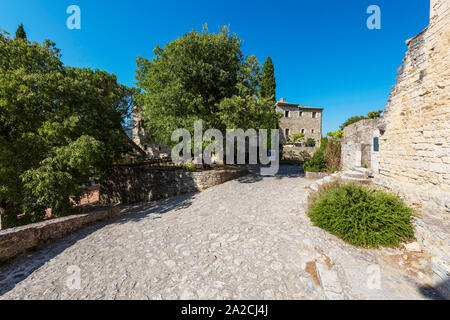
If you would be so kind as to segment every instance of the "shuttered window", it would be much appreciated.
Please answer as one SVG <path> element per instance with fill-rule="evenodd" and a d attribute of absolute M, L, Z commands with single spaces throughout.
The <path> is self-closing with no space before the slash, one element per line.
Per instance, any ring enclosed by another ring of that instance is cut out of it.
<path fill-rule="evenodd" d="M 373 147 L 375 152 L 378 152 L 379 150 L 379 139 L 377 136 L 375 139 L 374 137 L 373 143 Z"/>

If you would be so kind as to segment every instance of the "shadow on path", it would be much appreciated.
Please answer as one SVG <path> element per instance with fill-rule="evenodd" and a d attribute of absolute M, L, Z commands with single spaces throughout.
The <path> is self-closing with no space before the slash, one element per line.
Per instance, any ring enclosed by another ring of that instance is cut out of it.
<path fill-rule="evenodd" d="M 450 279 L 441 283 L 434 287 L 422 286 L 419 289 L 420 293 L 425 297 L 429 299 L 436 300 L 450 300 Z"/>
<path fill-rule="evenodd" d="M 14 288 L 19 283 L 28 277 L 28 276 L 48 262 L 79 241 L 85 238 L 106 226 L 116 224 L 123 224 L 131 221 L 137 222 L 151 215 L 161 215 L 173 210 L 178 211 L 190 206 L 194 197 L 195 199 L 195 194 L 186 194 L 172 198 L 144 204 L 129 205 L 124 208 L 120 216 L 106 221 L 94 223 L 64 237 L 56 240 L 38 249 L 37 251 L 25 253 L 16 258 L 9 263 L 0 267 L 0 297 Z"/>

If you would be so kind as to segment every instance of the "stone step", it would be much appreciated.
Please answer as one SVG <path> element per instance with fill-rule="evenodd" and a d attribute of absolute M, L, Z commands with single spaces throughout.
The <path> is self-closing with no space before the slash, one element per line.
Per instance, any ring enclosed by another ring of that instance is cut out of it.
<path fill-rule="evenodd" d="M 357 171 L 351 170 L 343 172 L 343 175 L 348 177 L 360 179 L 367 179 L 368 177 L 368 175 L 364 173 Z"/>
<path fill-rule="evenodd" d="M 351 177 L 344 175 L 341 177 L 341 181 L 346 182 L 344 183 L 349 183 L 366 184 L 370 184 L 371 182 L 371 180 L 369 179 L 364 179 Z"/>
<path fill-rule="evenodd" d="M 355 167 L 354 166 L 353 171 L 357 171 L 362 173 L 368 176 L 372 176 L 372 171 L 369 169 L 361 167 Z"/>

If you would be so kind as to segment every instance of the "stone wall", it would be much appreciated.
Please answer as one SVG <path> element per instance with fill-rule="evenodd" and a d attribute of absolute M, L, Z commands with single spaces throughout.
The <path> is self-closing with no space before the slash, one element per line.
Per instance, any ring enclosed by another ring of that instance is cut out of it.
<path fill-rule="evenodd" d="M 308 153 L 311 157 L 318 148 L 318 146 L 312 147 L 299 146 L 295 144 L 292 145 L 284 145 L 283 148 L 283 157 L 286 159 L 292 159 L 297 157 L 302 158 L 300 154 L 304 151 L 308 152 Z"/>
<path fill-rule="evenodd" d="M 194 172 L 188 172 L 178 168 L 157 168 L 144 165 L 124 165 L 122 166 L 117 166 L 108 172 L 108 177 L 101 186 L 100 191 L 100 202 L 104 204 L 126 204 L 152 201 L 182 194 L 197 192 L 208 188 L 242 176 L 248 174 L 248 170 L 238 168 L 216 169 Z"/>
<path fill-rule="evenodd" d="M 377 177 L 382 184 L 398 191 L 414 203 L 423 206 L 424 211 L 431 214 L 450 213 L 450 54 L 450 0 L 431 0 L 430 25 L 422 32 L 415 37 L 407 41 L 408 51 L 398 72 L 397 83 L 392 89 L 384 116 L 384 133 L 380 138 L 379 171 Z"/>
<path fill-rule="evenodd" d="M 374 172 L 378 171 L 378 152 L 374 150 L 374 138 L 379 137 L 380 135 L 379 127 L 380 123 L 380 119 L 366 119 L 368 120 L 363 120 L 348 126 L 344 130 L 344 137 L 342 141 L 342 163 L 344 171 L 356 167 L 360 167 L 366 165 L 371 168 Z"/>
<path fill-rule="evenodd" d="M 21 227 L 13 228 L 0 231 L 0 262 L 24 252 L 48 240 L 60 238 L 68 234 L 89 224 L 99 221 L 115 217 L 120 215 L 121 209 L 119 207 L 84 214 L 74 215 L 66 217 L 54 219 Z"/>

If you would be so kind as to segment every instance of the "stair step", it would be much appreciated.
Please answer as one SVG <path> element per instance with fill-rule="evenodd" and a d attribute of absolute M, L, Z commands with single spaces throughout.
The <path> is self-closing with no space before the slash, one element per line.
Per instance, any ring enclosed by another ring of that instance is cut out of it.
<path fill-rule="evenodd" d="M 365 179 L 349 177 L 344 175 L 341 177 L 341 181 L 348 183 L 368 184 L 372 183 L 370 179 Z"/>
<path fill-rule="evenodd" d="M 352 171 L 357 171 L 362 173 L 368 176 L 371 176 L 372 175 L 372 171 L 369 169 L 361 167 L 356 167 L 352 169 L 354 170 Z"/>
<path fill-rule="evenodd" d="M 343 172 L 343 175 L 354 178 L 367 179 L 368 177 L 368 175 L 364 173 L 357 171 L 351 170 Z"/>

